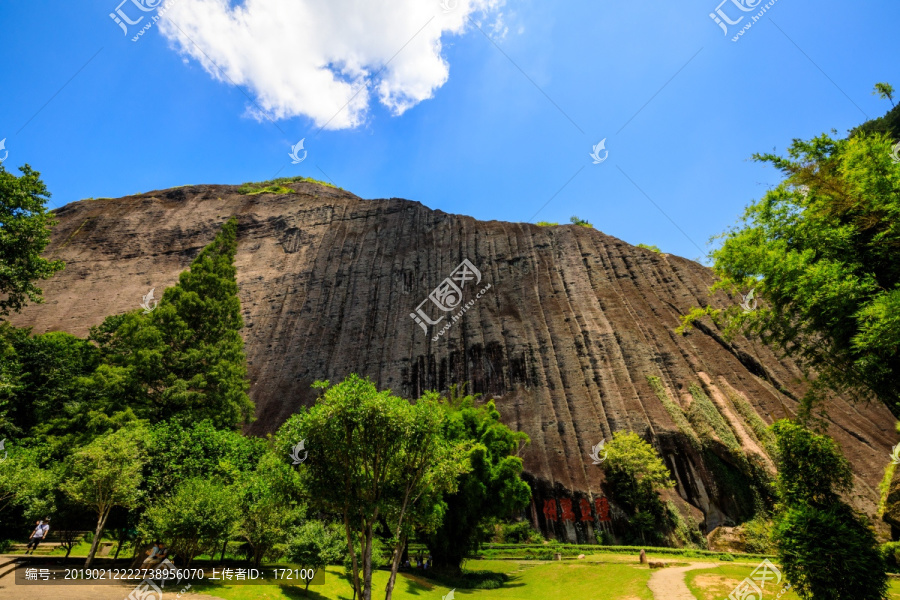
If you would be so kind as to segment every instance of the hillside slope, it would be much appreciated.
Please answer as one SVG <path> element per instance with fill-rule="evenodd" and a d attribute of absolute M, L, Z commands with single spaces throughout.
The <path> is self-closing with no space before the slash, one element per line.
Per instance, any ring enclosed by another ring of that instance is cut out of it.
<path fill-rule="evenodd" d="M 136 309 L 148 289 L 169 287 L 230 215 L 239 216 L 239 247 L 236 260 L 248 361 L 258 419 L 248 428 L 254 435 L 274 431 L 294 410 L 316 398 L 310 383 L 358 372 L 408 398 L 465 381 L 471 391 L 495 398 L 507 424 L 528 433 L 532 441 L 521 453 L 535 493 L 530 517 L 543 529 L 567 540 L 593 541 L 595 527 L 610 528 L 599 515 L 602 472 L 588 456 L 592 446 L 621 429 L 632 429 L 653 442 L 676 474 L 680 506 L 710 528 L 746 517 L 753 503 L 728 450 L 735 442 L 770 470 L 760 426 L 794 413 L 803 390 L 796 365 L 743 338 L 727 344 L 714 329 L 702 328 L 682 337 L 673 333 L 679 317 L 694 305 L 734 303 L 724 294 L 708 297 L 711 271 L 692 261 L 637 248 L 593 229 L 574 226 L 548 227 L 474 219 L 433 210 L 407 200 L 364 200 L 341 190 L 306 182 L 291 184 L 294 194 L 241 195 L 235 186 L 191 186 L 120 198 L 75 202 L 55 211 L 60 221 L 47 254 L 65 260 L 67 268 L 43 285 L 47 302 L 27 309 L 12 322 L 33 327 L 36 333 L 59 329 L 83 336 L 107 315 Z M 856 477 L 855 505 L 871 516 L 876 511 L 877 487 L 895 437 L 892 417 L 884 407 L 855 405 L 835 397 L 829 404 L 830 430 L 852 463 Z M 693 407 L 722 426 L 713 434 L 692 431 L 683 414 L 699 414 Z M 435 303 L 455 304 L 453 284 L 462 284 L 459 308 L 443 313 Z M 438 333 L 463 306 L 469 307 L 444 334 Z M 709 438 L 702 453 L 695 444 L 699 434 Z M 659 378 L 655 390 L 647 376 Z"/>

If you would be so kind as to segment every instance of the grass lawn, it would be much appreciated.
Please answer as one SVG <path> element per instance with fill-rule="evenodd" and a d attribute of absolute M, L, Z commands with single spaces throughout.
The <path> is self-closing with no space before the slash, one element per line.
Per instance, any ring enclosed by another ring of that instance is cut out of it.
<path fill-rule="evenodd" d="M 455 590 L 455 597 L 460 600 L 546 600 L 575 598 L 581 600 L 652 600 L 652 595 L 646 585 L 650 575 L 649 568 L 638 566 L 633 555 L 627 564 L 621 558 L 597 555 L 588 560 L 555 562 L 471 560 L 466 563 L 467 570 L 485 570 L 508 573 L 511 578 L 502 588 L 493 590 Z M 276 600 L 289 599 L 332 600 L 351 599 L 353 594 L 339 567 L 328 567 L 323 585 L 310 586 L 308 596 L 304 595 L 303 587 L 281 586 L 210 586 L 191 590 L 216 596 L 229 600 Z M 399 600 L 439 600 L 450 592 L 449 588 L 437 585 L 415 575 L 400 573 L 398 577 L 393 597 Z M 383 590 L 388 578 L 388 572 L 378 570 L 373 576 L 373 599 L 383 598 Z"/>
<path fill-rule="evenodd" d="M 687 572 L 685 580 L 689 588 L 698 600 L 720 600 L 727 597 L 742 580 L 750 575 L 759 563 L 749 564 L 738 563 L 734 564 L 722 563 L 719 567 L 712 569 L 700 569 Z M 767 584 L 764 594 L 764 600 L 774 600 L 784 583 L 784 579 L 778 586 L 773 587 L 771 582 Z M 888 597 L 894 600 L 900 600 L 900 580 L 891 578 Z M 790 590 L 780 596 L 779 600 L 798 600 L 798 596 Z"/>

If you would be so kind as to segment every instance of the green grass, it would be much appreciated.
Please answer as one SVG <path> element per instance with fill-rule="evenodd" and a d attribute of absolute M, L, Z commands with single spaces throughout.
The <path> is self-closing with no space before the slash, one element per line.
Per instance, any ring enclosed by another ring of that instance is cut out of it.
<path fill-rule="evenodd" d="M 733 564 L 724 564 L 712 569 L 700 569 L 687 572 L 685 580 L 689 589 L 698 600 L 720 600 L 727 597 L 742 580 L 750 575 L 756 567 L 757 563 Z M 889 582 L 888 598 L 892 600 L 900 600 L 900 580 L 893 578 Z M 784 578 L 779 585 L 773 588 L 771 582 L 767 584 L 764 590 L 764 600 L 774 599 L 785 583 Z M 780 596 L 779 600 L 799 600 L 793 590 L 789 590 Z"/>
<path fill-rule="evenodd" d="M 288 184 L 302 182 L 313 183 L 336 189 L 343 189 L 336 186 L 331 183 L 300 176 L 295 177 L 279 178 L 262 182 L 250 182 L 242 184 L 238 189 L 238 193 L 245 195 L 255 195 L 267 193 L 278 194 L 292 194 L 297 192 L 292 189 L 285 186 Z"/>
<path fill-rule="evenodd" d="M 540 563 L 520 563 L 512 561 L 467 561 L 467 570 L 487 570 L 507 573 L 511 579 L 503 588 L 491 590 L 475 590 L 455 589 L 455 597 L 460 600 L 553 600 L 557 598 L 589 598 L 593 600 L 652 600 L 652 595 L 646 585 L 650 575 L 649 568 L 637 565 L 635 556 L 627 563 L 608 559 L 616 557 L 603 556 L 604 562 L 589 560 Z M 285 599 L 338 600 L 352 598 L 352 588 L 342 575 L 342 568 L 328 567 L 323 585 L 310 586 L 308 596 L 304 595 L 302 586 L 205 586 L 192 591 L 218 596 L 226 600 L 281 600 Z M 451 590 L 418 575 L 400 573 L 393 596 L 396 600 L 437 600 L 447 595 Z M 373 576 L 373 598 L 383 598 L 388 571 L 377 571 Z"/>
<path fill-rule="evenodd" d="M 698 600 L 720 600 L 727 597 L 741 581 L 750 576 L 759 563 L 737 563 L 733 564 L 723 564 L 716 568 L 687 571 L 685 579 L 688 587 Z M 783 579 L 777 586 L 772 581 L 768 582 L 763 590 L 765 599 L 775 598 L 787 582 Z M 779 600 L 798 600 L 798 596 L 791 590 L 789 590 L 780 596 Z"/>

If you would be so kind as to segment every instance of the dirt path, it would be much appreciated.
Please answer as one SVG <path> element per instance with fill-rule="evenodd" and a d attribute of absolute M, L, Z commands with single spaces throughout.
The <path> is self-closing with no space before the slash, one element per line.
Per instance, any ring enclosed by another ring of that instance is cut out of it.
<path fill-rule="evenodd" d="M 0 585 L 0 597 L 4 600 L 33 600 L 37 598 L 51 598 L 55 600 L 124 600 L 135 588 L 135 584 L 121 585 L 70 585 L 36 586 L 16 585 L 14 581 L 14 573 L 10 562 L 18 556 L 0 555 Z M 196 594 L 188 592 L 180 595 L 180 600 L 223 600 L 213 596 Z M 168 599 L 175 599 L 180 589 L 170 591 L 166 588 L 163 598 Z"/>
<path fill-rule="evenodd" d="M 688 570 L 711 568 L 719 566 L 715 563 L 694 563 L 684 567 L 669 567 L 658 570 L 651 576 L 648 585 L 656 600 L 696 600 L 695 596 L 691 593 L 686 585 L 684 575 Z"/>

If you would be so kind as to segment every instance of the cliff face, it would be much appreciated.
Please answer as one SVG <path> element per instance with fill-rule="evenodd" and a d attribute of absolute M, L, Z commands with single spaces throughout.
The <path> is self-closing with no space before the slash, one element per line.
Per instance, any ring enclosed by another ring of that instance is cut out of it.
<path fill-rule="evenodd" d="M 592 540 L 595 528 L 608 528 L 601 469 L 588 457 L 592 447 L 621 429 L 633 430 L 653 442 L 672 469 L 678 484 L 676 503 L 710 528 L 742 517 L 748 500 L 726 449 L 735 443 L 769 469 L 761 426 L 795 413 L 803 389 L 798 368 L 760 345 L 741 339 L 727 344 L 714 329 L 702 328 L 682 337 L 673 332 L 679 317 L 695 305 L 733 303 L 724 293 L 710 298 L 711 271 L 692 261 L 639 249 L 593 229 L 574 226 L 540 227 L 522 223 L 486 222 L 429 209 L 418 203 L 397 199 L 366 201 L 346 192 L 310 183 L 296 183 L 292 195 L 241 195 L 233 186 L 191 186 L 121 198 L 75 202 L 56 211 L 60 221 L 47 254 L 65 260 L 67 268 L 43 285 L 47 304 L 27 308 L 13 323 L 33 326 L 36 333 L 61 329 L 81 336 L 107 315 L 137 309 L 144 293 L 170 286 L 231 214 L 239 217 L 239 247 L 236 262 L 245 327 L 246 350 L 258 418 L 248 429 L 255 435 L 273 431 L 298 407 L 315 399 L 310 384 L 317 379 L 337 380 L 355 371 L 409 398 L 459 382 L 496 401 L 505 421 L 532 438 L 521 454 L 534 490 L 531 518 L 546 531 L 571 540 Z M 840 444 L 856 472 L 855 505 L 871 516 L 876 510 L 877 486 L 896 436 L 891 415 L 880 405 L 855 405 L 836 397 L 829 403 L 830 433 Z M 701 452 L 685 415 L 703 412 L 724 425 Z"/>

